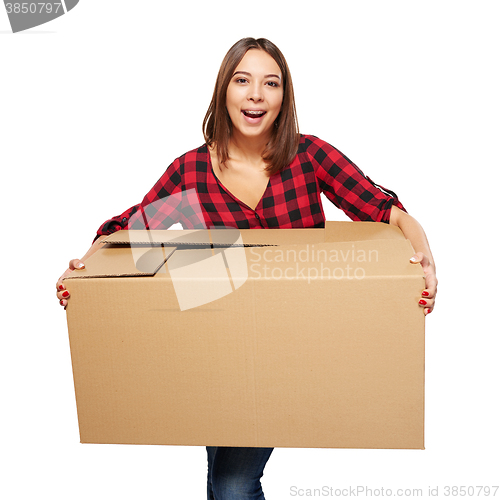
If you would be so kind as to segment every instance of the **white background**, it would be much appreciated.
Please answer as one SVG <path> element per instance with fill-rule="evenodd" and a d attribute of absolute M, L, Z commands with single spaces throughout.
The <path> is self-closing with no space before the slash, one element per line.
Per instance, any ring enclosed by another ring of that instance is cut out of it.
<path fill-rule="evenodd" d="M 72 11 L 55 21 L 23 33 L 12 34 L 5 10 L 0 5 L 0 148 L 2 215 L 1 435 L 2 475 L 0 494 L 5 499 L 33 499 L 43 495 L 53 499 L 134 499 L 205 498 L 205 449 L 200 447 L 81 445 L 79 437 L 65 314 L 55 298 L 55 283 L 70 259 L 84 255 L 100 223 L 140 201 L 174 158 L 202 144 L 201 124 L 210 100 L 220 62 L 231 45 L 244 36 L 265 37 L 277 44 L 285 55 L 293 75 L 301 132 L 314 134 L 338 147 L 376 182 L 396 191 L 408 210 L 425 228 L 437 263 L 440 282 L 437 308 L 426 321 L 426 450 L 276 449 L 266 468 L 263 483 L 268 500 L 292 498 L 290 488 L 351 487 L 422 488 L 427 496 L 428 486 L 498 484 L 499 406 L 498 250 L 499 128 L 500 104 L 498 1 L 367 1 L 183 2 L 111 0 L 82 0 Z M 346 217 L 325 199 L 324 206 L 329 221 Z"/>

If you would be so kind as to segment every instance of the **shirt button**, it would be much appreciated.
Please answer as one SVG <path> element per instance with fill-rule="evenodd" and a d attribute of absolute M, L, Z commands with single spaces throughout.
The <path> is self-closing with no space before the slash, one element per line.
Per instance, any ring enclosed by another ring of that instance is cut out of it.
<path fill-rule="evenodd" d="M 255 212 L 255 217 L 258 219 L 260 219 L 259 215 L 256 213 Z"/>
<path fill-rule="evenodd" d="M 127 222 L 127 218 L 125 216 L 122 220 L 122 224 L 123 223 Z"/>

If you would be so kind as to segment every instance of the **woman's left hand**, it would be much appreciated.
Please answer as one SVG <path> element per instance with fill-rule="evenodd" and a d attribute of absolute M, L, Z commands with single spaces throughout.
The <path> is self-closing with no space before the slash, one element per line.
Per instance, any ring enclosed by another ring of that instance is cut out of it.
<path fill-rule="evenodd" d="M 429 314 L 434 308 L 438 282 L 434 263 L 425 255 L 421 252 L 417 252 L 410 260 L 410 262 L 416 264 L 420 263 L 423 269 L 425 278 L 425 288 L 422 293 L 419 304 L 424 310 L 425 315 Z"/>

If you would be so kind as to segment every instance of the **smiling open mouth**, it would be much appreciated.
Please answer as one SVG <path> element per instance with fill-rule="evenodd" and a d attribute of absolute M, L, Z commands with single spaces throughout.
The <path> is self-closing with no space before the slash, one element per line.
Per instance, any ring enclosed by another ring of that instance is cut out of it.
<path fill-rule="evenodd" d="M 250 118 L 257 118 L 262 117 L 265 113 L 266 115 L 266 111 L 257 111 L 247 110 L 243 110 L 244 115 Z"/>

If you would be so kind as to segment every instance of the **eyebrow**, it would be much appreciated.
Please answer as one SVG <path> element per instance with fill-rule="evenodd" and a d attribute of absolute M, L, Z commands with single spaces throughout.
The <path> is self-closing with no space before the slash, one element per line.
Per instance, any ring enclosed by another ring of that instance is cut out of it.
<path fill-rule="evenodd" d="M 242 75 L 252 76 L 251 73 L 244 71 L 238 71 L 233 74 L 233 78 L 236 74 L 244 74 Z M 264 75 L 264 79 L 265 78 L 275 77 L 281 80 L 281 77 L 279 75 L 273 74 L 267 74 L 269 75 Z"/>

